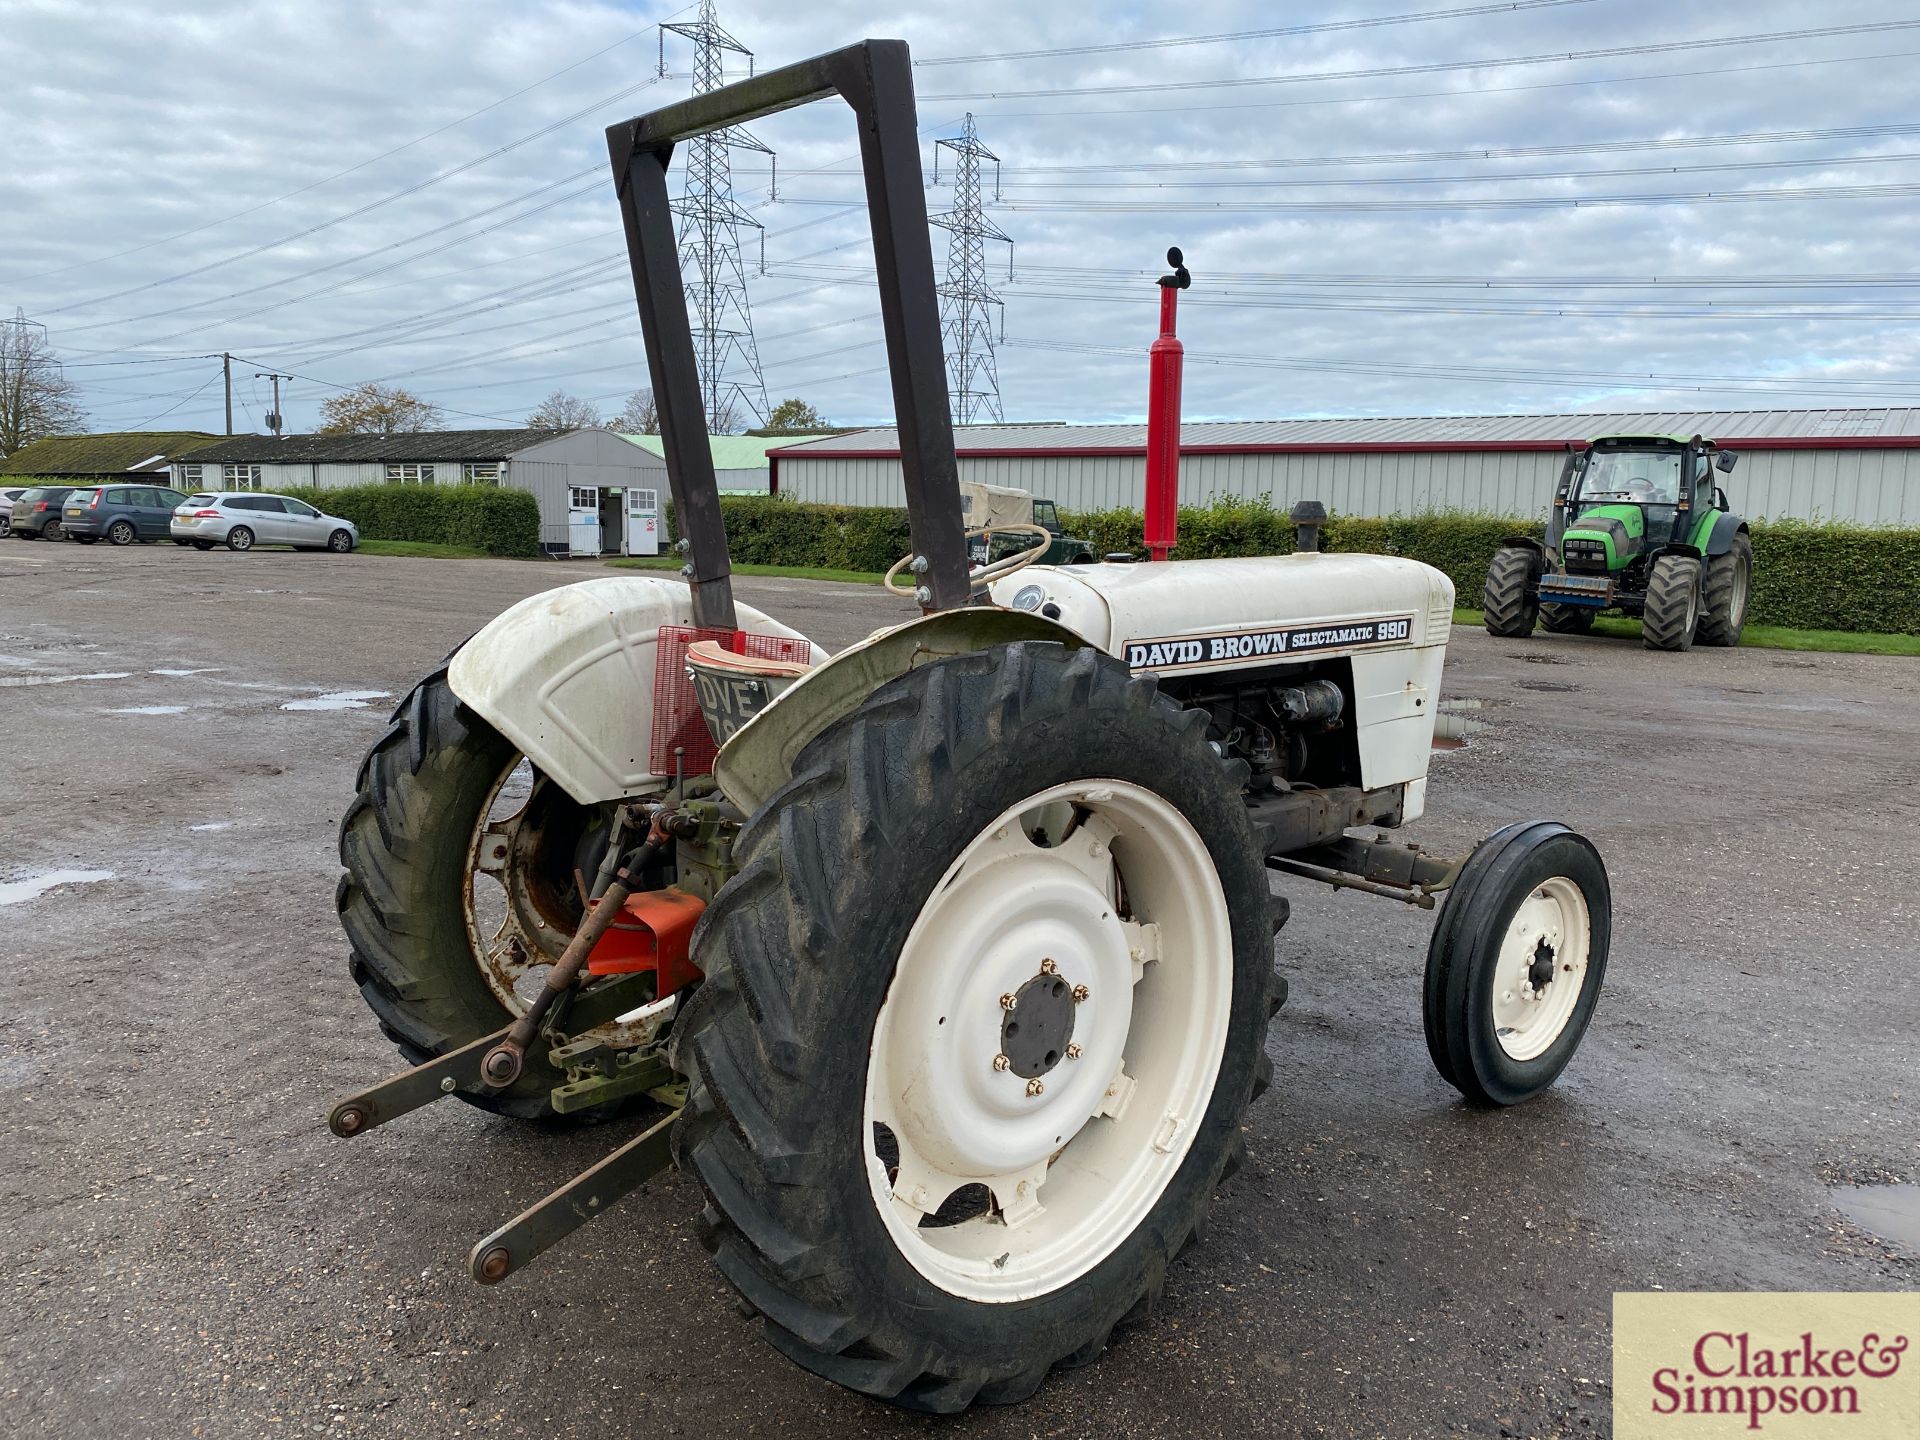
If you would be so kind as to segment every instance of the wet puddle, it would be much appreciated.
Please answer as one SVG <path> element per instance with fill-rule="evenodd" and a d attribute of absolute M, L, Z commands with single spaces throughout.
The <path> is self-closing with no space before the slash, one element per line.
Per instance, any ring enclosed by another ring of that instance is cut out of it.
<path fill-rule="evenodd" d="M 1470 717 L 1468 712 L 1479 711 L 1484 703 L 1478 699 L 1458 698 L 1441 700 L 1434 717 L 1434 727 L 1431 747 L 1433 751 L 1442 752 L 1462 749 L 1468 744 L 1470 737 L 1486 728 L 1486 722 Z"/>
<path fill-rule="evenodd" d="M 54 685 L 79 681 L 114 680 L 130 678 L 132 672 L 94 672 L 82 674 L 13 676 L 0 676 L 0 686 L 11 687 L 20 687 Z"/>
<path fill-rule="evenodd" d="M 110 714 L 151 716 L 184 714 L 188 707 L 181 705 L 155 705 L 109 709 L 104 712 Z"/>
<path fill-rule="evenodd" d="M 1864 1186 L 1836 1186 L 1829 1191 L 1835 1204 L 1855 1224 L 1916 1253 L 1920 1253 L 1920 1183 Z"/>
<path fill-rule="evenodd" d="M 284 710 L 304 712 L 317 711 L 338 711 L 367 708 L 368 702 L 379 699 L 391 698 L 390 692 L 378 691 L 341 691 L 285 702 L 279 707 Z"/>
<path fill-rule="evenodd" d="M 14 905 L 31 901 L 52 890 L 62 886 L 97 883 L 114 878 L 113 872 L 104 870 L 60 870 L 9 882 L 0 883 L 0 906 Z"/>

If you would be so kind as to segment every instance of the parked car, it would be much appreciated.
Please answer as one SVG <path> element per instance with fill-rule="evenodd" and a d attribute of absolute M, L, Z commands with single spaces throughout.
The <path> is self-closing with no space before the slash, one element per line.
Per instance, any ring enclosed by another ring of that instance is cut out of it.
<path fill-rule="evenodd" d="M 186 501 L 186 495 L 170 488 L 152 486 L 106 485 L 95 488 L 74 490 L 64 499 L 60 521 L 66 537 L 87 545 L 103 538 L 120 547 L 138 540 L 146 544 L 170 537 L 170 523 L 174 510 Z"/>
<path fill-rule="evenodd" d="M 32 487 L 20 493 L 12 505 L 9 531 L 15 538 L 56 540 L 62 537 L 61 513 L 64 501 L 75 487 Z"/>
<path fill-rule="evenodd" d="M 213 492 L 190 495 L 173 512 L 170 528 L 171 537 L 204 551 L 221 544 L 240 552 L 258 545 L 288 545 L 298 549 L 324 549 L 343 554 L 355 548 L 360 540 L 357 528 L 351 521 L 326 514 L 293 497 L 253 492 Z"/>
<path fill-rule="evenodd" d="M 0 487 L 0 537 L 4 537 L 10 533 L 12 508 L 15 501 L 30 487 L 20 486 Z"/>

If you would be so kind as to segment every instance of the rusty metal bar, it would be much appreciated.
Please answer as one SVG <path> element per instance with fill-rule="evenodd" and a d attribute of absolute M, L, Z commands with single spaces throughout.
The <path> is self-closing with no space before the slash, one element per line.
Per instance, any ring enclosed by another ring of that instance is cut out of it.
<path fill-rule="evenodd" d="M 670 1134 L 679 1113 L 673 1112 L 473 1246 L 469 1259 L 470 1274 L 480 1285 L 498 1284 L 545 1250 L 602 1213 L 627 1194 L 667 1168 L 671 1161 Z"/>
<path fill-rule="evenodd" d="M 327 1121 L 332 1134 L 349 1139 L 461 1089 L 482 1093 L 492 1089 L 482 1080 L 481 1067 L 485 1055 L 508 1035 L 510 1026 L 478 1039 L 462 1047 L 388 1079 L 333 1106 Z"/>

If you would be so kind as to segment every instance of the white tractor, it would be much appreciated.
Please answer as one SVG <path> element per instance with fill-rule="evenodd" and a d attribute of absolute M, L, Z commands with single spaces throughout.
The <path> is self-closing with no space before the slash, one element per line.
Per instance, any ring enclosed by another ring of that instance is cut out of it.
<path fill-rule="evenodd" d="M 639 1134 L 472 1249 L 474 1278 L 494 1284 L 672 1162 L 703 1188 L 702 1231 L 720 1269 L 781 1352 L 825 1378 L 901 1405 L 940 1412 L 1025 1398 L 1052 1369 L 1092 1362 L 1120 1322 L 1144 1314 L 1242 1151 L 1243 1112 L 1269 1083 L 1268 1023 L 1285 999 L 1273 948 L 1289 909 L 1269 884 L 1275 871 L 1438 909 L 1423 1004 L 1432 1062 L 1472 1102 L 1511 1105 L 1552 1084 L 1583 1036 L 1601 985 L 1610 934 L 1607 877 L 1591 844 L 1552 822 L 1515 823 L 1452 862 L 1378 835 L 1420 817 L 1455 593 L 1442 573 L 1404 558 L 1320 553 L 1306 512 L 1298 553 L 1257 559 L 1039 566 L 1026 554 L 968 571 L 905 44 L 873 40 L 654 112 L 608 132 L 686 557 L 685 583 L 632 575 L 597 579 L 527 598 L 489 624 L 409 695 L 366 760 L 342 830 L 339 902 L 359 990 L 415 1068 L 335 1105 L 330 1128 L 353 1137 L 444 1095 L 523 1118 L 645 1116 Z M 674 142 L 837 92 L 860 122 L 915 550 L 901 566 L 924 613 L 831 657 L 780 621 L 733 600 L 666 189 Z"/>

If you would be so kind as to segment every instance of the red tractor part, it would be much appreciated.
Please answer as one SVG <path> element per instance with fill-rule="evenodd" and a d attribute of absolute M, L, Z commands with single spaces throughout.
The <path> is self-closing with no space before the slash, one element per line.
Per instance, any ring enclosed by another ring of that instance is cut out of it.
<path fill-rule="evenodd" d="M 1152 561 L 1167 561 L 1177 537 L 1177 480 L 1180 438 L 1181 390 L 1184 349 L 1176 333 L 1178 293 L 1190 285 L 1190 276 L 1178 247 L 1168 250 L 1168 263 L 1174 267 L 1173 273 L 1161 277 L 1160 333 L 1151 346 L 1143 539 Z"/>
<path fill-rule="evenodd" d="M 650 972 L 657 974 L 656 998 L 662 998 L 702 978 L 702 973 L 688 958 L 690 937 L 705 906 L 705 901 L 676 887 L 633 893 L 625 901 L 621 912 L 591 951 L 587 964 L 588 973 L 595 977 Z"/>

